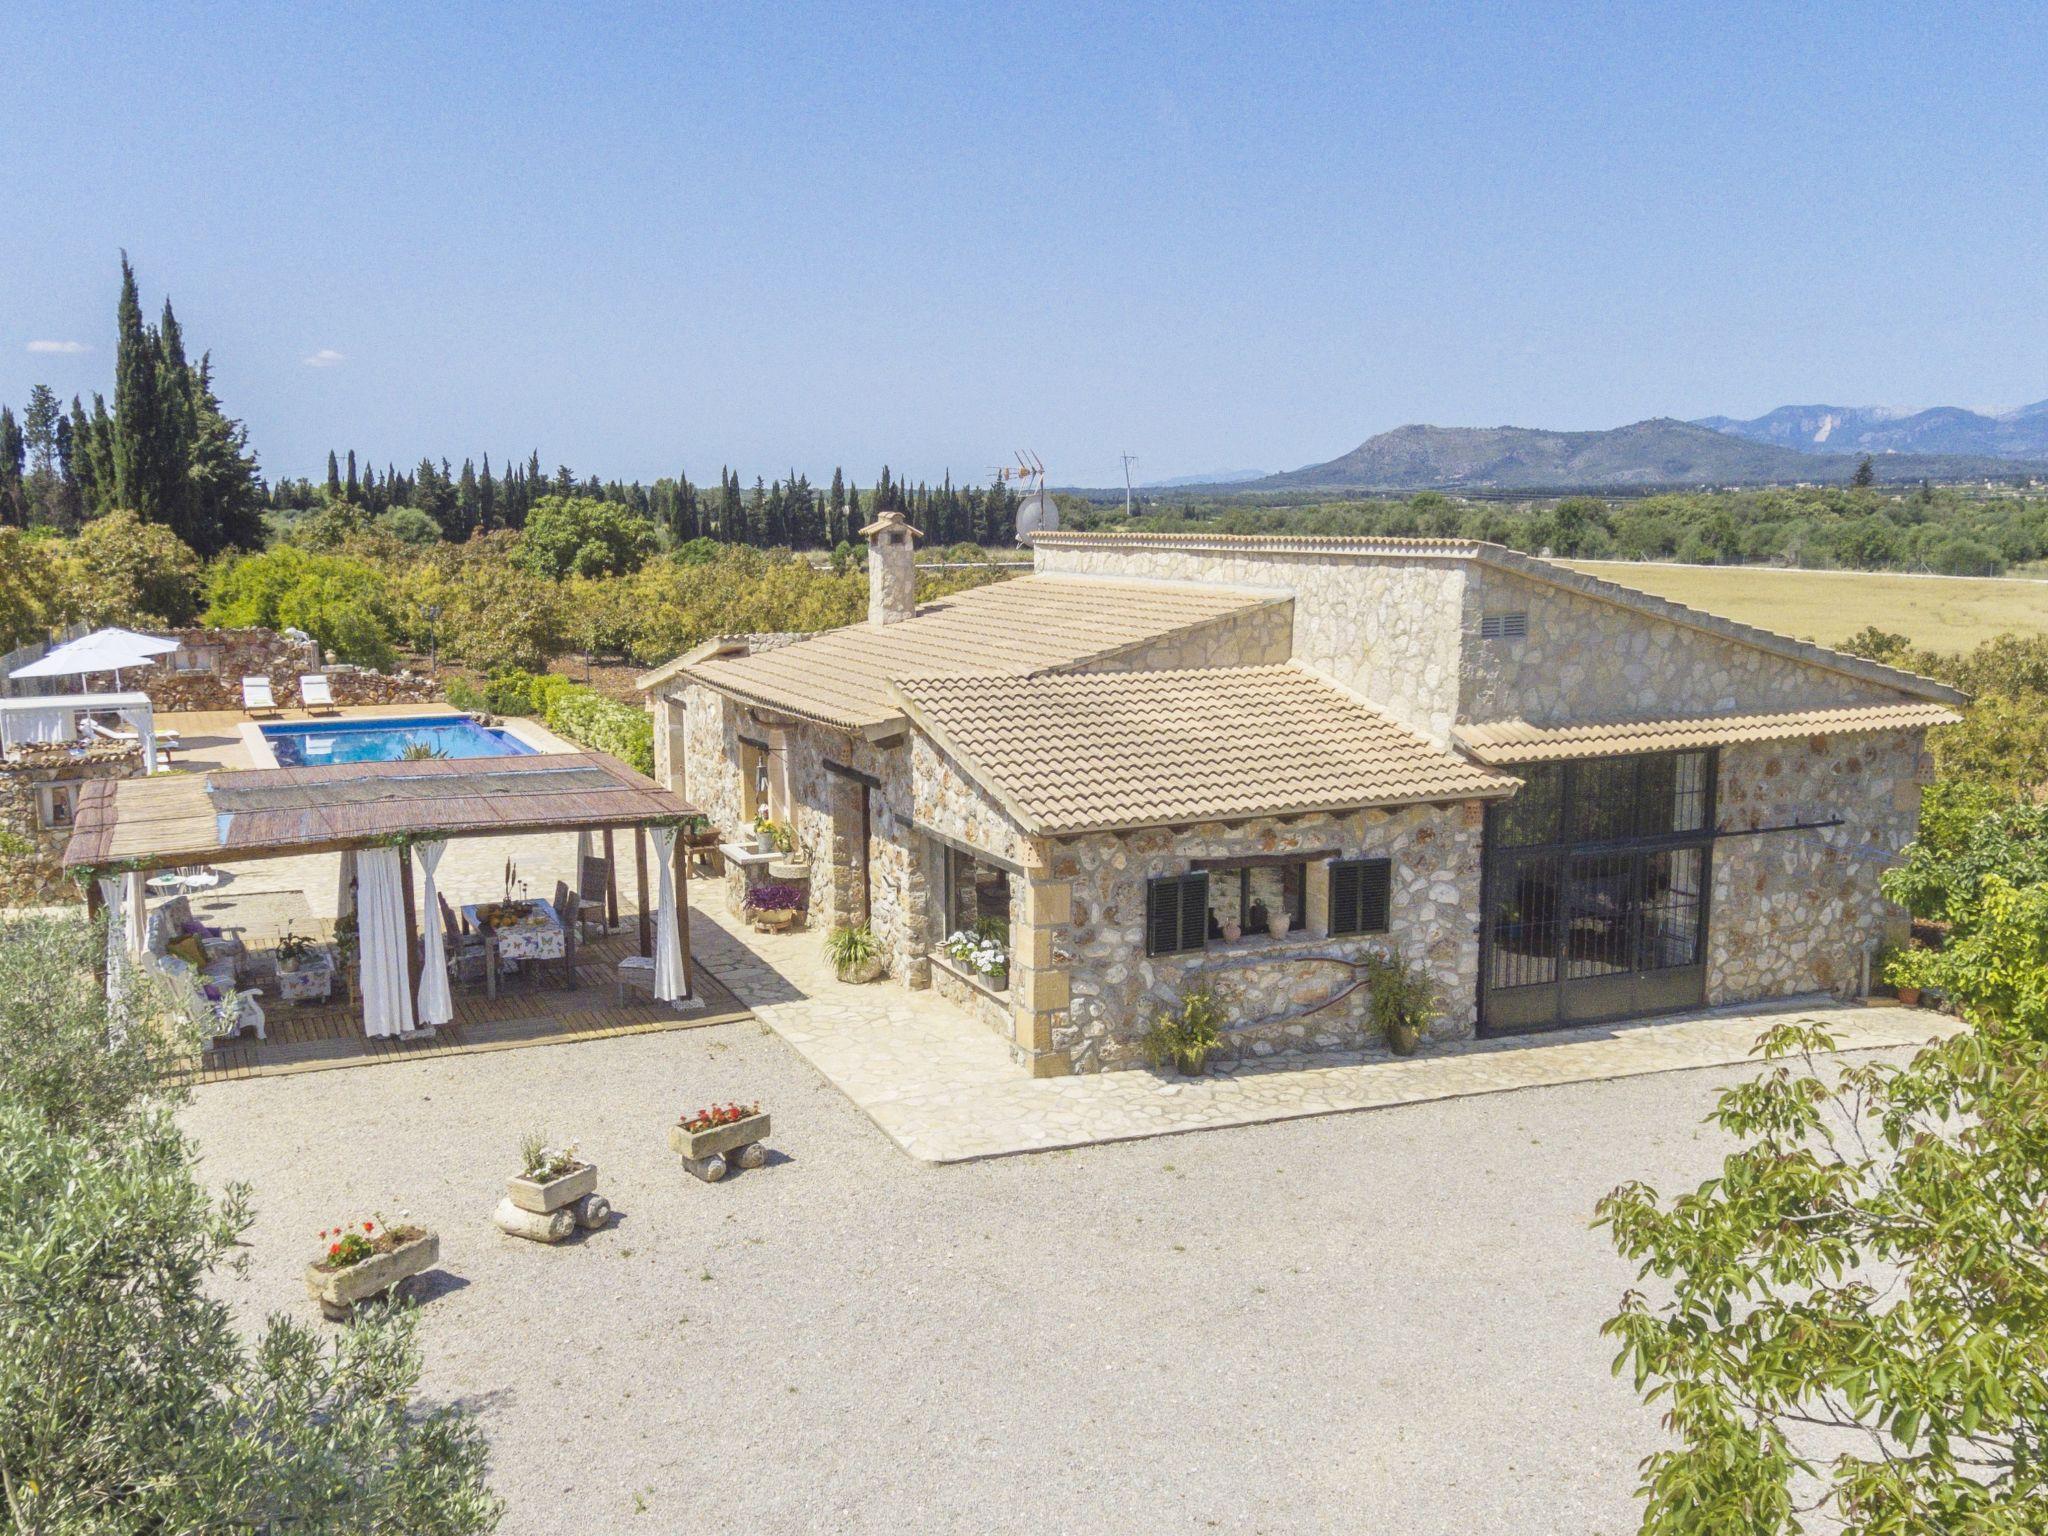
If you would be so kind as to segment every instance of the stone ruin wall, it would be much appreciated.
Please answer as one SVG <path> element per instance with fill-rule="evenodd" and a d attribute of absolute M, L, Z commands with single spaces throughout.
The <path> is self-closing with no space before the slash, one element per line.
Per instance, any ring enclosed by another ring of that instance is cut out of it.
<path fill-rule="evenodd" d="M 9 749 L 0 770 L 0 900 L 11 905 L 66 904 L 83 901 L 83 888 L 61 866 L 71 827 L 44 828 L 41 823 L 40 789 L 55 782 L 80 784 L 93 780 L 137 776 L 141 771 L 141 748 L 104 742 L 82 750 L 54 744 L 25 744 Z"/>
<path fill-rule="evenodd" d="M 404 671 L 391 675 L 347 664 L 323 665 L 319 648 L 310 640 L 296 640 L 268 629 L 189 629 L 160 632 L 181 642 L 189 659 L 203 664 L 188 671 L 169 665 L 176 657 L 136 672 L 139 689 L 148 695 L 157 711 L 240 711 L 242 677 L 265 676 L 271 679 L 273 696 L 281 707 L 299 707 L 299 675 L 326 671 L 336 704 L 351 705 L 427 702 L 439 697 L 439 686 L 430 678 Z"/>
<path fill-rule="evenodd" d="M 1931 776 L 1931 763 L 1920 731 L 1894 731 L 1731 746 L 1721 749 L 1717 782 L 1717 824 L 1728 831 L 1842 819 L 1842 826 L 1718 838 L 1714 848 L 1706 994 L 1711 1004 L 1753 1001 L 1817 991 L 1846 992 L 1860 986 L 1864 957 L 1886 941 L 1904 938 L 1905 913 L 1882 896 L 1877 880 L 1917 832 L 1920 788 Z"/>

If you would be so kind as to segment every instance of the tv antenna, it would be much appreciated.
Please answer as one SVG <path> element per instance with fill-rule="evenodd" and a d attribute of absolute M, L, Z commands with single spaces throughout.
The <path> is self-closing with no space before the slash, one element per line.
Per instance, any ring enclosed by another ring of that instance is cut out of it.
<path fill-rule="evenodd" d="M 1016 466 L 998 466 L 995 472 L 1000 483 L 1019 482 L 1024 489 L 1016 514 L 1016 535 L 1019 544 L 1028 544 L 1035 533 L 1058 530 L 1059 512 L 1054 499 L 1045 486 L 1045 469 L 1042 461 L 1035 453 L 1021 449 L 1016 451 Z"/>
<path fill-rule="evenodd" d="M 1126 515 L 1127 521 L 1132 515 L 1132 493 L 1131 470 L 1132 465 L 1138 462 L 1137 458 L 1124 451 L 1121 455 L 1126 481 Z"/>

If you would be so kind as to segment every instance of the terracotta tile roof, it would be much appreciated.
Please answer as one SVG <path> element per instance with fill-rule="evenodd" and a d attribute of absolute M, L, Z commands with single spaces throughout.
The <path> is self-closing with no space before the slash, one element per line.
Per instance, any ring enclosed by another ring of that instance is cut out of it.
<path fill-rule="evenodd" d="M 896 687 L 913 722 L 953 756 L 1030 832 L 1045 835 L 1506 795 L 1518 781 L 1466 761 L 1405 728 L 1346 690 L 1297 665 L 1224 669 L 1051 674 L 1032 677 L 935 677 L 900 681 Z"/>
<path fill-rule="evenodd" d="M 1962 716 L 1943 704 L 1902 701 L 1886 704 L 1738 716 L 1732 715 L 1540 727 L 1518 719 L 1459 726 L 1455 731 L 1456 742 L 1482 763 L 1501 764 L 1674 750 L 1832 734 L 1858 734 L 1900 729 L 1918 729 L 1954 723 Z"/>
<path fill-rule="evenodd" d="M 1019 676 L 1104 658 L 1131 646 L 1289 599 L 1262 593 L 1178 583 L 1139 583 L 1072 577 L 1028 576 L 962 592 L 921 606 L 915 617 L 889 625 L 856 624 L 820 633 L 762 654 L 692 653 L 671 674 L 701 682 L 747 702 L 848 730 L 882 725 L 901 716 L 891 680 L 943 671 L 964 676 Z"/>

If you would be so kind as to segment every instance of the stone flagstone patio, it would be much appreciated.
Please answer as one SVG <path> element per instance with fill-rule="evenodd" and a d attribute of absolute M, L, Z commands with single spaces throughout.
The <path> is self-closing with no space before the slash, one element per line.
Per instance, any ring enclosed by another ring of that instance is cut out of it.
<path fill-rule="evenodd" d="M 1011 1061 L 1006 1043 L 933 992 L 908 992 L 891 981 L 852 987 L 836 981 L 816 932 L 776 935 L 747 931 L 715 902 L 694 912 L 697 953 L 757 1014 L 908 1154 L 926 1162 L 947 1163 L 1387 1107 L 1496 1092 L 1747 1063 L 1759 1034 L 1773 1022 L 1798 1016 L 1825 1023 L 1844 1052 L 1917 1045 L 1961 1027 L 1942 1014 L 1884 1004 L 1845 1004 L 1825 994 L 1756 1009 L 1714 1010 L 1635 1024 L 1607 1024 L 1521 1037 L 1434 1047 L 1412 1059 L 1324 1055 L 1308 1066 L 1258 1065 L 1203 1079 L 1173 1082 L 1139 1070 L 1033 1080 Z"/>

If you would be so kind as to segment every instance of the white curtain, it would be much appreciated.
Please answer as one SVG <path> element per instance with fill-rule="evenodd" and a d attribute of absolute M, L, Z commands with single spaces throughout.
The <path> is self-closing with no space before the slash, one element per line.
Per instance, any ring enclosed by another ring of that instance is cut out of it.
<path fill-rule="evenodd" d="M 125 889 L 122 915 L 128 951 L 132 955 L 141 956 L 147 948 L 146 886 L 141 872 L 130 872 L 124 876 Z"/>
<path fill-rule="evenodd" d="M 362 851 L 358 856 L 358 919 L 360 982 L 366 1036 L 383 1039 L 409 1033 L 414 1026 L 408 980 L 408 942 L 403 906 L 400 854 L 396 848 L 382 847 Z"/>
<path fill-rule="evenodd" d="M 158 768 L 157 746 L 153 720 L 153 709 L 149 704 L 119 709 L 120 718 L 136 733 L 141 749 L 145 774 L 154 774 Z"/>
<path fill-rule="evenodd" d="M 124 916 L 125 882 L 121 877 L 102 877 L 98 878 L 98 887 L 107 920 L 106 961 L 106 992 L 111 1002 L 120 1005 L 126 993 L 130 961 L 127 949 L 127 932 Z"/>
<path fill-rule="evenodd" d="M 654 826 L 650 830 L 658 868 L 657 921 L 654 942 L 655 978 L 655 998 L 673 1003 L 688 997 L 683 970 L 677 894 L 674 872 L 674 854 L 678 833 L 673 826 Z"/>
<path fill-rule="evenodd" d="M 418 1019 L 422 1026 L 438 1025 L 452 1020 L 452 1000 L 447 973 L 447 959 L 442 927 L 439 917 L 435 872 L 447 845 L 445 840 L 432 840 L 413 845 L 424 873 L 420 901 L 424 939 L 422 970 L 418 996 Z"/>
<path fill-rule="evenodd" d="M 76 711 L 68 707 L 21 711 L 10 710 L 0 717 L 0 738 L 7 745 L 69 741 L 73 735 Z"/>

